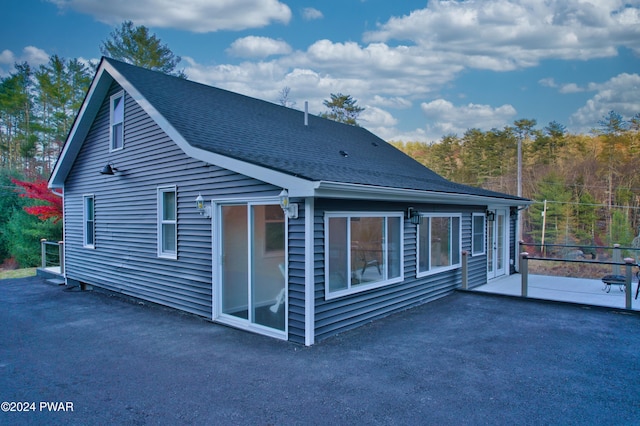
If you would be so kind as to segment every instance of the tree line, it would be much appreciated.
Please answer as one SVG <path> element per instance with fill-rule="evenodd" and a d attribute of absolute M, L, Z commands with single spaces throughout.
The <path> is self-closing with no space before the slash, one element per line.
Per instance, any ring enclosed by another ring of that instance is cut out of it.
<path fill-rule="evenodd" d="M 537 120 L 523 118 L 503 128 L 487 130 L 469 129 L 461 136 L 451 134 L 434 143 L 408 142 L 391 142 L 397 147 L 441 175 L 453 181 L 511 194 L 517 194 L 518 164 L 517 146 L 520 142 L 522 149 L 522 196 L 535 201 L 523 214 L 523 236 L 526 242 L 540 243 L 542 239 L 542 216 L 545 200 L 547 200 L 545 242 L 550 244 L 605 245 L 619 244 L 630 247 L 640 225 L 640 177 L 637 159 L 640 152 L 640 112 L 627 121 L 616 111 L 611 111 L 595 124 L 590 134 L 570 134 L 564 125 L 554 121 L 541 128 L 537 128 Z"/>

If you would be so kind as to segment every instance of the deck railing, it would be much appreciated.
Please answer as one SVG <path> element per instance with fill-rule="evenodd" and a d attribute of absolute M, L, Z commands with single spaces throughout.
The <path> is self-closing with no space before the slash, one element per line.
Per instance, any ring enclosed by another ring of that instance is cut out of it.
<path fill-rule="evenodd" d="M 632 309 L 632 289 L 633 267 L 638 267 L 637 259 L 640 252 L 640 248 L 632 247 L 624 247 L 618 244 L 611 246 L 549 245 L 527 244 L 520 242 L 520 249 L 519 270 L 521 274 L 521 297 L 528 297 L 528 278 L 530 271 L 530 262 L 534 261 L 544 264 L 578 264 L 578 268 L 584 276 L 584 272 L 601 275 L 592 278 L 601 279 L 608 275 L 617 277 L 616 281 L 620 283 L 624 282 L 625 296 L 625 309 Z M 538 251 L 539 255 L 535 256 L 528 252 L 526 248 L 533 248 L 536 253 L 535 246 L 543 249 Z M 548 248 L 555 256 L 545 256 Z M 544 272 L 548 274 L 548 267 Z"/>
<path fill-rule="evenodd" d="M 59 267 L 61 275 L 64 275 L 64 241 L 52 242 L 48 241 L 45 239 L 41 239 L 41 267 L 44 269 Z"/>
<path fill-rule="evenodd" d="M 586 278 L 600 280 L 609 275 L 616 278 L 609 277 L 609 284 L 603 280 L 604 284 L 620 286 L 625 292 L 625 309 L 632 310 L 632 298 L 633 288 L 632 284 L 634 268 L 639 267 L 637 254 L 640 254 L 640 248 L 615 245 L 610 247 L 600 246 L 584 247 L 559 245 L 555 245 L 546 253 L 553 254 L 563 253 L 565 256 L 551 257 L 545 257 L 540 255 L 544 251 L 533 249 L 530 253 L 525 249 L 531 249 L 534 244 L 528 244 L 520 243 L 519 271 L 521 275 L 520 297 L 529 297 L 529 274 L 547 276 L 554 275 L 563 277 Z M 469 289 L 468 262 L 470 255 L 467 251 L 462 251 L 461 262 L 461 287 L 464 291 Z M 636 300 L 640 291 L 640 283 L 635 295 Z M 517 295 L 517 289 L 515 293 L 511 292 L 505 293 Z M 584 253 L 581 249 L 585 249 Z"/>

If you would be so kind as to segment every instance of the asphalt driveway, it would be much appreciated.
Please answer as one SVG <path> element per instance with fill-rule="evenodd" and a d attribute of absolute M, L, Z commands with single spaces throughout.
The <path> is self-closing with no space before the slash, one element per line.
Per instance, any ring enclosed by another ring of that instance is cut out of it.
<path fill-rule="evenodd" d="M 638 424 L 640 420 L 640 315 L 620 311 L 468 293 L 458 293 L 324 341 L 309 348 L 213 324 L 200 318 L 153 305 L 136 303 L 97 292 L 69 292 L 35 278 L 0 280 L 0 401 L 2 405 L 0 424 L 279 424 L 352 424 Z"/>

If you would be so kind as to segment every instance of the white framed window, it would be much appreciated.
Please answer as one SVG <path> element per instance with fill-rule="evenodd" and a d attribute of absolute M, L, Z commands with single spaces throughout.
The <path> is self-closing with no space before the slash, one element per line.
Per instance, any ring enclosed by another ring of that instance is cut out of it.
<path fill-rule="evenodd" d="M 93 194 L 89 194 L 87 195 L 83 195 L 83 247 L 90 248 L 95 248 L 95 198 Z"/>
<path fill-rule="evenodd" d="M 486 215 L 483 213 L 473 213 L 472 218 L 472 255 L 481 255 L 485 254 L 486 246 Z"/>
<path fill-rule="evenodd" d="M 176 186 L 158 187 L 158 256 L 164 258 L 177 259 L 177 193 Z"/>
<path fill-rule="evenodd" d="M 441 213 L 433 213 L 431 214 L 424 214 L 422 223 L 418 227 L 418 245 L 417 249 L 418 265 L 417 275 L 418 277 L 457 268 L 461 266 L 461 214 Z"/>
<path fill-rule="evenodd" d="M 116 151 L 124 148 L 124 108 L 125 99 L 124 92 L 122 91 L 115 94 L 110 97 L 110 151 Z"/>
<path fill-rule="evenodd" d="M 325 298 L 329 299 L 343 296 L 402 281 L 404 268 L 403 253 L 403 213 L 353 212 L 331 212 L 325 214 Z"/>

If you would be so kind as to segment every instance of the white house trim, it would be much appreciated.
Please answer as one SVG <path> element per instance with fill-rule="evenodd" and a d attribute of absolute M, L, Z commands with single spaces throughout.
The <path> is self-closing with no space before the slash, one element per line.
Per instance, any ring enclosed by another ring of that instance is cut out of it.
<path fill-rule="evenodd" d="M 312 346 L 315 342 L 315 294 L 314 289 L 315 285 L 314 262 L 314 224 L 315 204 L 313 198 L 309 197 L 305 199 L 305 346 Z"/>

